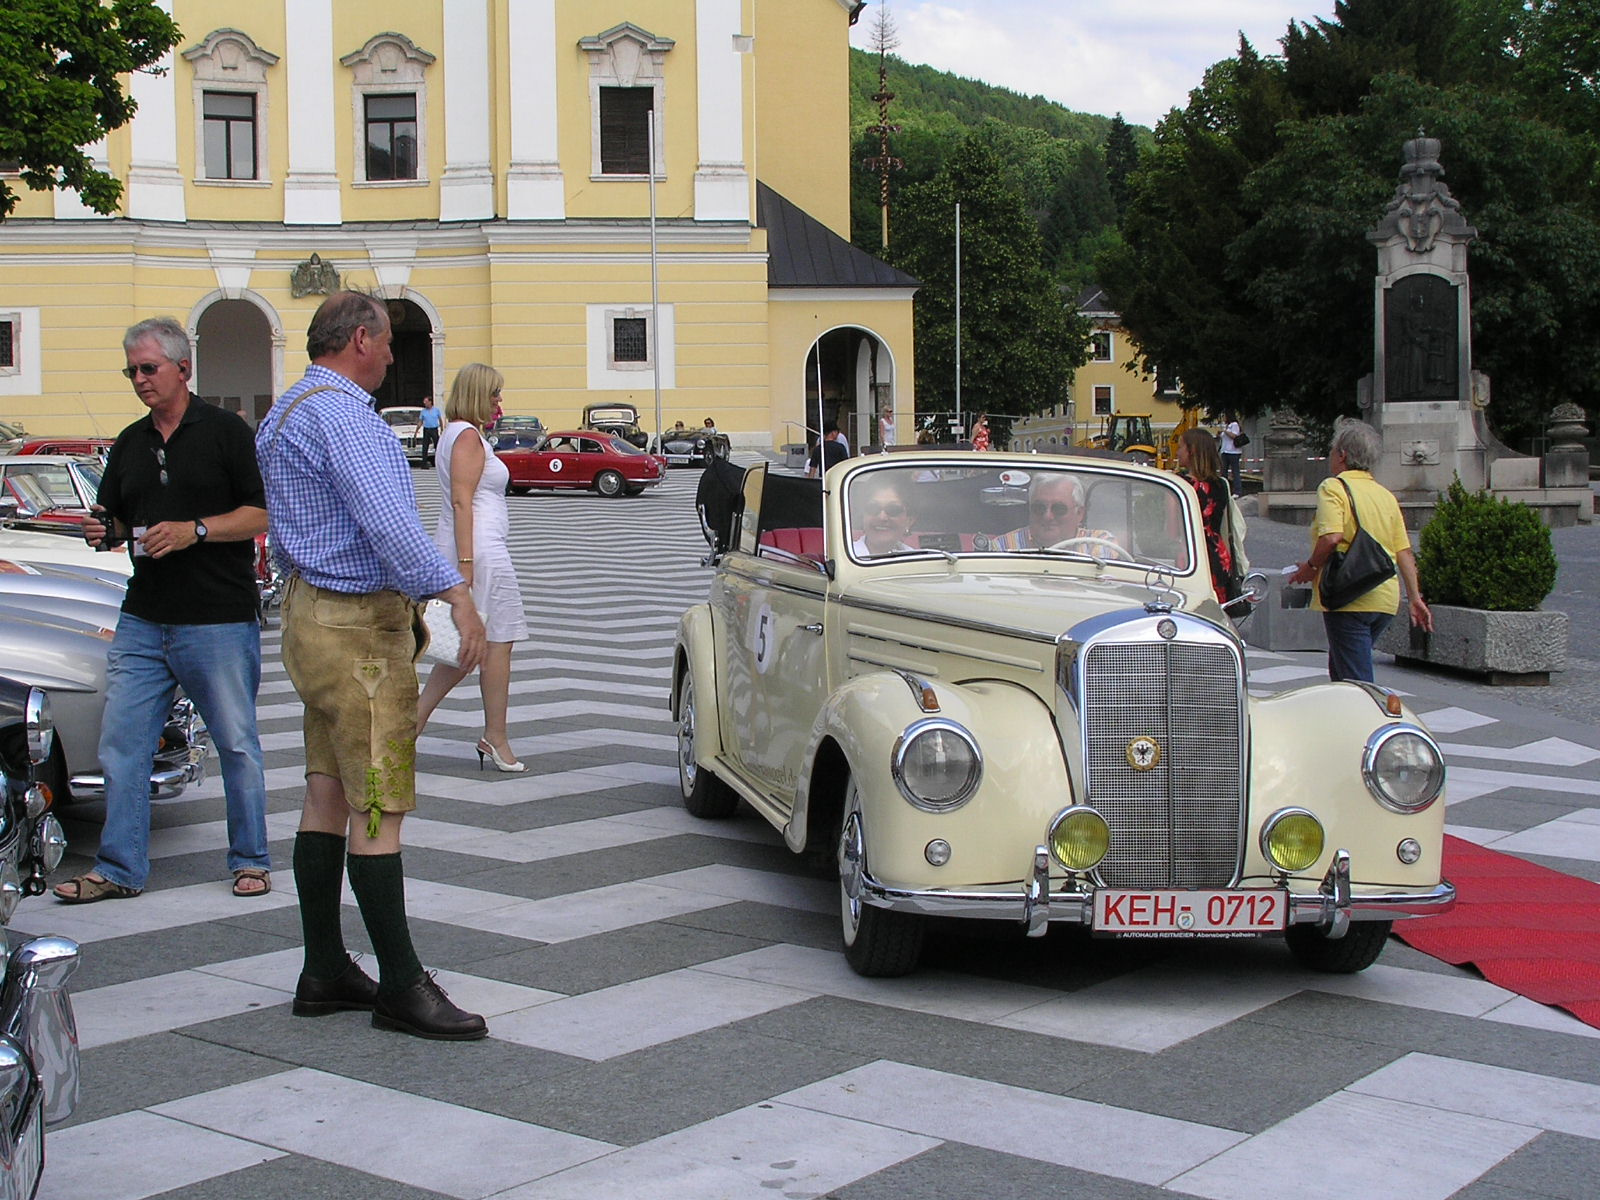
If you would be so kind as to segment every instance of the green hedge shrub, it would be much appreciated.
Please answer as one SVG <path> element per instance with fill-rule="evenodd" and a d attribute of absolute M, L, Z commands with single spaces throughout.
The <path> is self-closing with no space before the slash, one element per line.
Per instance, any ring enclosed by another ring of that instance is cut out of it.
<path fill-rule="evenodd" d="M 1535 611 L 1556 584 L 1557 563 L 1549 529 L 1534 510 L 1523 504 L 1497 499 L 1486 491 L 1468 492 L 1457 477 L 1439 500 L 1438 508 L 1420 536 L 1417 563 L 1422 593 L 1428 602 L 1497 611 Z"/>

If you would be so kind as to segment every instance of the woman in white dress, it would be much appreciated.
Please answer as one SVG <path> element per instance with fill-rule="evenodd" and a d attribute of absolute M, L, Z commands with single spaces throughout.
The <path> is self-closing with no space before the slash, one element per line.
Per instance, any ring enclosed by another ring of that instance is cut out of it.
<path fill-rule="evenodd" d="M 471 583 L 475 602 L 485 622 L 488 648 L 479 673 L 484 712 L 484 734 L 477 744 L 481 769 L 486 758 L 501 772 L 523 772 L 527 765 L 517 759 L 508 743 L 507 716 L 512 643 L 528 637 L 521 594 L 508 547 L 509 520 L 505 497 L 509 470 L 491 451 L 483 432 L 500 416 L 503 376 L 492 367 L 474 362 L 460 369 L 450 392 L 435 460 L 443 501 L 435 537 L 436 544 Z M 418 735 L 441 700 L 470 672 L 440 662 L 434 666 L 418 702 Z"/>

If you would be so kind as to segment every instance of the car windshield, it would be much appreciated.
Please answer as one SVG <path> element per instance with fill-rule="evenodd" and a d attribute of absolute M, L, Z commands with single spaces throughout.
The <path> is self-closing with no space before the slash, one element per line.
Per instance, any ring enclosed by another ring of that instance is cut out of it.
<path fill-rule="evenodd" d="M 416 424 L 420 419 L 420 410 L 416 408 L 389 408 L 381 411 L 380 415 L 389 426 L 399 426 Z"/>
<path fill-rule="evenodd" d="M 35 473 L 20 471 L 8 471 L 5 477 L 5 496 L 17 502 L 19 515 L 35 515 L 52 510 L 66 503 L 76 506 L 76 500 L 65 502 L 54 499 L 43 480 Z"/>
<path fill-rule="evenodd" d="M 1090 558 L 1110 564 L 1160 565 L 1187 574 L 1193 562 L 1195 541 L 1181 483 L 1175 478 L 1086 465 L 1069 467 L 1024 461 L 982 468 L 916 465 L 877 468 L 852 474 L 844 498 L 851 558 L 864 562 L 915 554 L 1005 554 Z"/>
<path fill-rule="evenodd" d="M 620 437 L 612 437 L 605 440 L 607 445 L 615 453 L 626 455 L 642 455 L 647 454 L 645 450 L 630 443 Z"/>
<path fill-rule="evenodd" d="M 21 465 L 7 468 L 7 479 L 14 482 L 18 489 L 26 488 L 44 504 L 30 504 L 35 509 L 62 507 L 83 508 L 83 503 L 74 487 L 68 465 L 59 464 Z M 99 490 L 97 478 L 95 491 Z"/>

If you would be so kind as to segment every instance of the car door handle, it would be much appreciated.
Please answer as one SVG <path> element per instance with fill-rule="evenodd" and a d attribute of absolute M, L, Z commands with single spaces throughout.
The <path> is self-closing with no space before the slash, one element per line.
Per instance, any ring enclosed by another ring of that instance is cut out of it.
<path fill-rule="evenodd" d="M 801 629 L 806 632 L 820 635 L 823 631 L 823 624 L 820 622 L 814 622 L 802 626 Z"/>

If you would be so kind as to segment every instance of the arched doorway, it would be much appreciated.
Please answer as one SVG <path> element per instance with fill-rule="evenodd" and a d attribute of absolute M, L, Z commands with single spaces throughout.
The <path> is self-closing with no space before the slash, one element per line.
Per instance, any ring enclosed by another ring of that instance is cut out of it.
<path fill-rule="evenodd" d="M 854 452 L 877 441 L 877 413 L 894 404 L 894 363 L 887 344 L 870 331 L 860 327 L 842 326 L 823 333 L 812 345 L 807 355 L 805 383 L 806 406 L 805 423 L 809 429 L 817 426 L 820 394 L 822 430 L 834 424 L 843 432 Z"/>
<path fill-rule="evenodd" d="M 195 328 L 197 390 L 205 401 L 239 414 L 254 428 L 270 407 L 274 398 L 272 325 L 259 307 L 244 299 L 223 299 L 211 304 L 202 312 Z"/>
<path fill-rule="evenodd" d="M 434 381 L 433 330 L 428 315 L 419 305 L 408 299 L 385 300 L 393 334 L 392 345 L 393 361 L 383 382 L 374 394 L 379 409 L 398 405 L 419 406 L 424 397 L 434 396 L 436 404 L 442 405 L 443 397 L 436 394 Z"/>

